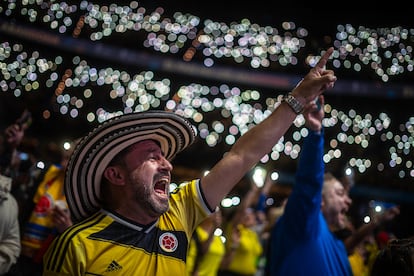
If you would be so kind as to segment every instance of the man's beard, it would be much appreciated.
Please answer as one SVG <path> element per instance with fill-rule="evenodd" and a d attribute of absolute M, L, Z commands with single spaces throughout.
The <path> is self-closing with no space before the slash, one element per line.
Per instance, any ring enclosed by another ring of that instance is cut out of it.
<path fill-rule="evenodd" d="M 138 200 L 142 200 L 150 212 L 156 214 L 160 215 L 168 211 L 169 209 L 169 194 L 167 198 L 161 198 L 157 196 L 152 187 L 153 186 L 149 187 L 144 185 L 144 188 L 141 194 L 142 196 Z"/>

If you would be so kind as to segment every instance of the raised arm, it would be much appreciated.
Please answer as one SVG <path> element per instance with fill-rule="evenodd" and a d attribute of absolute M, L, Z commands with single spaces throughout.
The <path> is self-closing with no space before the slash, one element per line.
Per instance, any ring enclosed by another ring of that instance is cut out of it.
<path fill-rule="evenodd" d="M 264 155 L 271 151 L 272 148 L 286 132 L 289 128 L 297 115 L 287 103 L 283 102 L 279 107 L 275 109 L 271 115 L 239 138 L 230 151 L 211 169 L 210 173 L 205 176 L 201 179 L 201 186 L 207 201 L 211 208 L 215 208 L 226 194 L 238 183 L 245 173 L 251 169 Z M 307 105 L 323 92 L 334 85 L 336 78 L 333 71 L 324 69 L 326 64 L 333 51 L 332 46 L 323 55 L 317 64 L 298 84 L 291 93 L 303 106 Z"/>
<path fill-rule="evenodd" d="M 373 233 L 375 229 L 383 224 L 392 220 L 398 215 L 400 214 L 400 206 L 395 206 L 388 209 L 383 213 L 379 215 L 373 217 L 372 221 L 359 227 L 359 228 L 347 238 L 344 241 L 348 254 L 352 254 L 357 246 L 359 244 L 369 235 Z"/>

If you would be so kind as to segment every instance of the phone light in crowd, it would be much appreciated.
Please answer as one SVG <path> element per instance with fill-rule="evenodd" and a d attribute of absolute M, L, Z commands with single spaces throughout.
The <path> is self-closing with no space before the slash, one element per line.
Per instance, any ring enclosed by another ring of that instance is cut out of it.
<path fill-rule="evenodd" d="M 230 207 L 239 205 L 241 201 L 240 197 L 236 196 L 235 196 L 231 198 L 228 197 L 224 198 L 221 202 L 221 206 L 225 208 L 230 208 Z"/>
<path fill-rule="evenodd" d="M 374 209 L 376 213 L 378 213 L 382 212 L 383 209 L 382 206 L 378 205 L 376 205 Z"/>
<path fill-rule="evenodd" d="M 266 176 L 267 171 L 263 168 L 258 166 L 254 170 L 252 178 L 257 187 L 261 188 L 262 187 L 263 187 Z"/>
<path fill-rule="evenodd" d="M 45 169 L 45 163 L 43 161 L 39 161 L 36 163 L 36 167 L 40 169 Z"/>
<path fill-rule="evenodd" d="M 214 231 L 214 235 L 217 236 L 221 237 L 223 234 L 223 230 L 220 228 L 216 228 Z"/>
<path fill-rule="evenodd" d="M 379 201 L 377 200 L 371 200 L 369 203 L 369 207 L 371 211 L 370 213 L 375 217 L 378 214 L 382 213 L 387 209 L 397 205 L 395 203 Z M 371 217 L 370 215 L 366 215 L 363 219 L 363 222 L 366 224 L 370 222 L 371 221 Z"/>
<path fill-rule="evenodd" d="M 364 217 L 363 220 L 364 223 L 367 224 L 371 221 L 371 217 L 368 215 Z"/>
<path fill-rule="evenodd" d="M 344 172 L 345 178 L 349 186 L 349 188 L 352 188 L 355 184 L 355 172 L 353 168 L 349 166 L 346 166 L 344 170 Z"/>
<path fill-rule="evenodd" d="M 397 205 L 396 204 L 391 202 L 387 202 L 375 200 L 371 200 L 369 203 L 370 208 L 376 212 L 377 213 L 381 213 L 385 211 L 385 210 L 393 207 Z"/>
<path fill-rule="evenodd" d="M 19 154 L 19 158 L 22 160 L 28 160 L 29 158 L 29 154 L 24 152 L 20 152 Z"/>
<path fill-rule="evenodd" d="M 66 151 L 70 149 L 71 147 L 71 143 L 69 142 L 64 142 L 63 147 L 65 151 L 66 149 Z"/>
<path fill-rule="evenodd" d="M 275 171 L 271 173 L 270 177 L 272 181 L 277 181 L 279 178 L 279 173 Z"/>
<path fill-rule="evenodd" d="M 345 169 L 345 175 L 348 176 L 353 176 L 354 174 L 354 172 L 352 168 L 348 167 L 346 168 Z"/>
<path fill-rule="evenodd" d="M 270 197 L 269 197 L 267 198 L 266 198 L 265 202 L 266 206 L 272 206 L 276 203 L 275 202 L 274 198 Z"/>
<path fill-rule="evenodd" d="M 170 183 L 169 190 L 171 192 L 172 192 L 179 186 L 175 183 Z"/>

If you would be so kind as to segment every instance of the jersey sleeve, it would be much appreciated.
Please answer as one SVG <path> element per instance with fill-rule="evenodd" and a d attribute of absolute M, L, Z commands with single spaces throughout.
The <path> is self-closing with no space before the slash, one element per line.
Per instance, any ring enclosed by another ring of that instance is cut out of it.
<path fill-rule="evenodd" d="M 200 188 L 200 180 L 193 180 L 193 181 L 184 183 L 178 186 L 171 194 L 170 209 L 174 211 L 176 216 L 180 218 L 178 219 L 183 222 L 183 227 L 187 234 L 189 240 L 193 232 L 198 224 L 207 216 L 211 214 L 211 212 L 208 207 L 201 193 Z"/>

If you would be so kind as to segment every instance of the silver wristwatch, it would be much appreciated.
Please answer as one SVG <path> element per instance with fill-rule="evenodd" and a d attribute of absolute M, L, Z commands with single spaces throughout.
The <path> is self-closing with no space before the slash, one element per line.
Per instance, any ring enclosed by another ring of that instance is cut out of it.
<path fill-rule="evenodd" d="M 284 96 L 283 95 L 282 101 L 285 101 L 292 109 L 296 114 L 301 114 L 304 108 L 303 104 L 298 101 L 291 93 L 289 93 Z"/>

